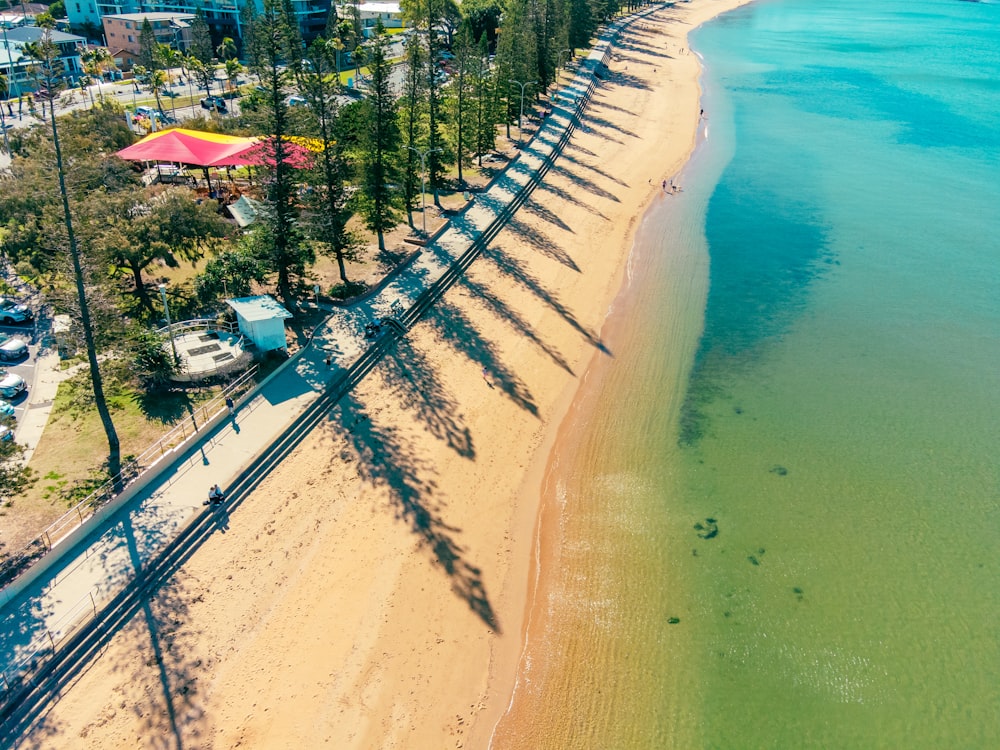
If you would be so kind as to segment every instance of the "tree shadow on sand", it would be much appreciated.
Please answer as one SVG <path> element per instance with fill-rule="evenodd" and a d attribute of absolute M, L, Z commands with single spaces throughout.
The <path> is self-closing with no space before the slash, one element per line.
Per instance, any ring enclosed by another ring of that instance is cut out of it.
<path fill-rule="evenodd" d="M 441 513 L 442 505 L 433 497 L 437 488 L 433 480 L 425 479 L 434 470 L 417 456 L 414 448 L 395 426 L 377 424 L 367 417 L 362 404 L 353 393 L 347 393 L 331 411 L 330 429 L 346 446 L 340 455 L 344 460 L 357 462 L 359 477 L 370 485 L 387 490 L 397 519 L 406 523 L 422 547 L 430 552 L 433 563 L 441 568 L 449 578 L 453 590 L 490 629 L 499 634 L 501 629 L 487 594 L 481 570 L 463 558 L 465 550 L 454 538 L 461 530 L 446 523 Z"/>
<path fill-rule="evenodd" d="M 458 405 L 441 382 L 436 369 L 421 351 L 412 346 L 408 339 L 402 338 L 397 341 L 395 348 L 386 354 L 380 365 L 388 386 L 404 408 L 415 413 L 432 435 L 442 440 L 459 455 L 471 459 L 476 456 L 471 434 L 467 426 L 463 425 L 457 415 Z"/>
<path fill-rule="evenodd" d="M 592 345 L 604 354 L 611 355 L 610 351 L 597 335 L 585 328 L 576 318 L 572 311 L 561 302 L 556 295 L 543 287 L 541 283 L 499 245 L 492 245 L 482 256 L 487 259 L 501 272 L 509 276 L 521 284 L 560 315 L 566 322 Z"/>
<path fill-rule="evenodd" d="M 485 305 L 496 317 L 510 325 L 518 335 L 532 342 L 542 351 L 557 365 L 571 375 L 575 374 L 569 364 L 558 351 L 549 345 L 541 338 L 530 324 L 514 310 L 493 293 L 489 288 L 472 280 L 464 275 L 457 284 L 469 293 L 469 295 Z"/>
<path fill-rule="evenodd" d="M 72 650 L 43 684 L 45 689 L 37 692 L 21 708 L 15 721 L 4 725 L 3 741 L 9 740 L 12 729 L 20 734 L 20 748 L 49 748 L 54 737 L 66 739 L 61 726 L 50 710 L 51 706 L 95 664 L 94 656 L 105 650 L 113 638 L 125 638 L 131 647 L 109 652 L 123 655 L 120 662 L 110 664 L 110 670 L 119 675 L 123 691 L 109 695 L 105 715 L 123 711 L 135 715 L 140 733 L 148 747 L 176 750 L 203 746 L 203 710 L 197 701 L 197 674 L 200 665 L 177 640 L 182 629 L 186 639 L 197 639 L 198 632 L 191 633 L 188 607 L 193 595 L 178 578 L 169 578 L 177 569 L 156 570 L 150 578 L 140 558 L 141 541 L 137 539 L 129 514 L 122 514 L 120 527 L 133 569 L 135 599 L 103 620 L 79 650 Z M 100 612 L 103 619 L 108 610 Z"/>
<path fill-rule="evenodd" d="M 537 417 L 539 413 L 538 407 L 526 385 L 520 377 L 504 363 L 493 344 L 481 336 L 463 311 L 445 299 L 440 299 L 423 319 L 435 328 L 435 332 L 441 340 L 469 359 L 490 372 L 494 385 L 516 404 Z"/>
<path fill-rule="evenodd" d="M 571 256 L 542 233 L 517 218 L 516 213 L 505 226 L 504 231 L 514 235 L 537 252 L 549 258 L 574 271 L 579 273 L 580 269 Z"/>

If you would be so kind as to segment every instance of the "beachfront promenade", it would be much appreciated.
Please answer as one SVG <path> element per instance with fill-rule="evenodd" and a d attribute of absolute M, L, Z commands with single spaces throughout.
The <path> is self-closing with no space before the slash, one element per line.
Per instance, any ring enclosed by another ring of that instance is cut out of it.
<path fill-rule="evenodd" d="M 124 502 L 92 517 L 86 537 L 60 545 L 0 594 L 0 744 L 6 745 L 28 727 L 50 698 L 77 673 L 114 633 L 142 608 L 148 594 L 173 574 L 207 537 L 238 521 L 238 510 L 258 485 L 374 366 L 479 256 L 541 180 L 569 138 L 611 54 L 613 40 L 625 25 L 661 6 L 651 6 L 607 29 L 587 58 L 581 60 L 571 81 L 553 96 L 551 112 L 513 162 L 385 285 L 361 302 L 335 311 L 314 332 L 311 342 L 240 402 L 232 416 L 223 414 L 179 450 L 175 459 L 128 493 Z M 219 482 L 228 497 L 220 507 L 203 506 L 209 486 Z M 364 324 L 387 317 L 393 319 L 374 340 L 364 337 Z"/>

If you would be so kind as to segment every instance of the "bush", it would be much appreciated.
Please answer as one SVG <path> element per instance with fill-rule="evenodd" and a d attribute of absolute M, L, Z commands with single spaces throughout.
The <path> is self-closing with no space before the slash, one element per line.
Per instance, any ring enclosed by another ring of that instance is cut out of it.
<path fill-rule="evenodd" d="M 367 285 L 362 282 L 349 282 L 339 284 L 331 288 L 329 293 L 331 298 L 339 300 L 344 300 L 359 296 L 367 290 Z"/>

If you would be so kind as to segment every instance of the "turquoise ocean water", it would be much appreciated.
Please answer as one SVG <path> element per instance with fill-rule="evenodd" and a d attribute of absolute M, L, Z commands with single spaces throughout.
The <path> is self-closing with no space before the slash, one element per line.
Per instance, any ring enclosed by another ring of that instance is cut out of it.
<path fill-rule="evenodd" d="M 559 543 L 545 596 L 548 614 L 521 697 L 534 702 L 536 747 L 651 748 L 1000 748 L 1000 155 L 1000 5 L 952 0 L 761 0 L 698 29 L 691 44 L 703 57 L 707 138 L 681 177 L 686 192 L 655 204 L 637 237 L 632 286 L 616 312 L 644 325 L 618 326 L 615 355 L 589 405 L 577 458 L 558 457 Z M 704 255 L 704 286 L 690 290 L 689 353 L 665 350 L 656 323 L 684 292 L 664 258 Z M 687 357 L 682 395 L 657 392 L 678 355 Z"/>

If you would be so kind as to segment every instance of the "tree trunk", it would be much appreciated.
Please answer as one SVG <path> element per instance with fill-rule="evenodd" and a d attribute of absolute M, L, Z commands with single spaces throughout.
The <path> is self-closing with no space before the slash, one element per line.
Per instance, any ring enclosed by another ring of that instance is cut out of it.
<path fill-rule="evenodd" d="M 143 308 L 151 313 L 154 312 L 154 307 L 146 289 L 142 275 L 142 269 L 133 263 L 129 263 L 128 267 L 133 277 L 133 282 L 135 286 L 135 293 Z"/>
<path fill-rule="evenodd" d="M 108 442 L 109 449 L 108 462 L 108 472 L 113 484 L 113 490 L 117 495 L 122 489 L 120 442 L 105 397 L 96 349 L 96 345 L 84 283 L 84 278 L 79 251 L 73 227 L 56 120 L 53 115 L 51 121 L 57 170 L 64 214 L 64 218 L 80 308 L 81 322 L 84 334 L 96 407 L 102 422 Z"/>

